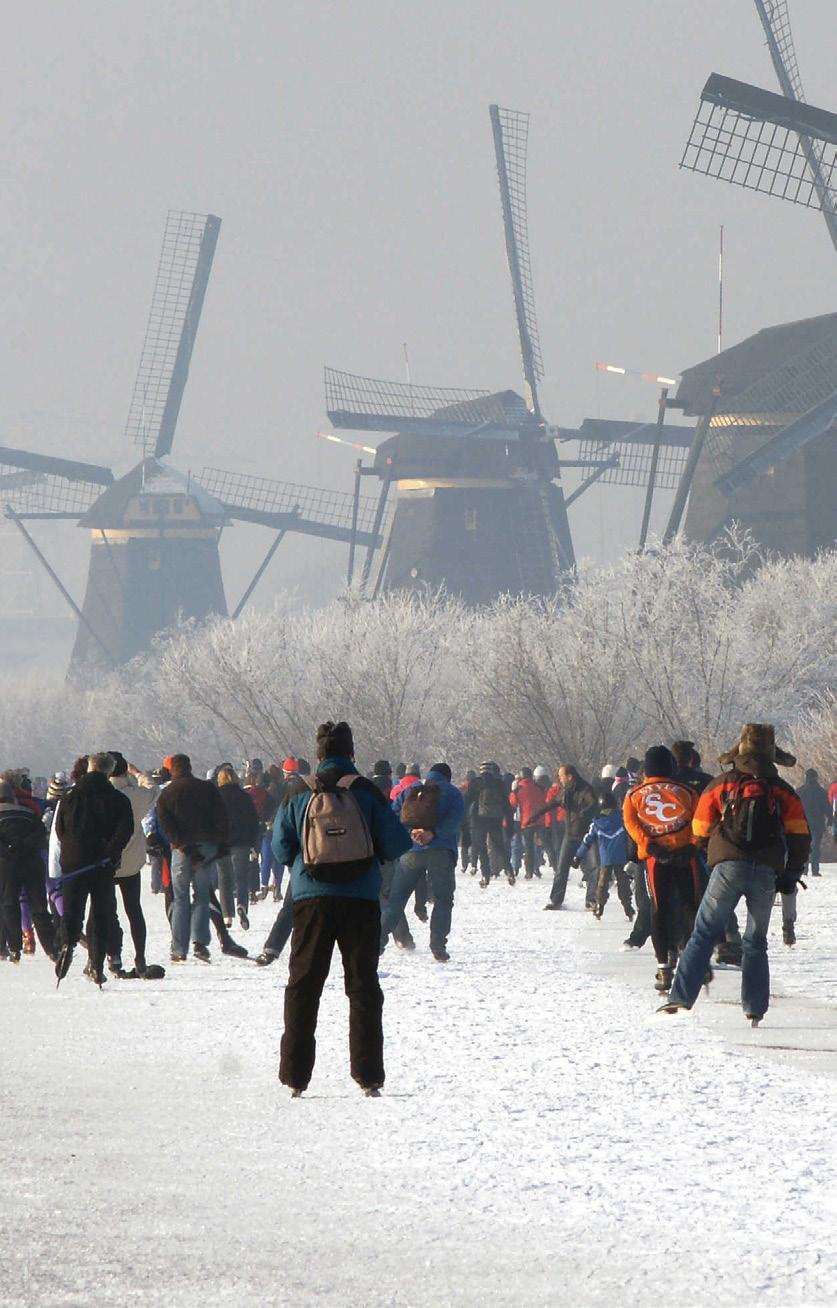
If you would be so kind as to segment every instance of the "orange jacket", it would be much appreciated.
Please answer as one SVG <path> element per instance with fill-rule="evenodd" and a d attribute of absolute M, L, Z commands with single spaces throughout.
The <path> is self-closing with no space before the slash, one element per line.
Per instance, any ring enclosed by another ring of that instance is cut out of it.
<path fill-rule="evenodd" d="M 698 797 L 694 789 L 669 777 L 647 779 L 629 790 L 623 803 L 623 819 L 625 827 L 637 846 L 638 859 L 645 860 L 648 856 L 648 845 L 653 842 L 670 850 L 676 850 L 692 843 L 692 820 Z"/>
<path fill-rule="evenodd" d="M 692 825 L 694 836 L 703 844 L 708 843 L 708 861 L 711 866 L 723 861 L 743 859 L 768 866 L 780 872 L 786 868 L 800 872 L 807 861 L 810 849 L 810 834 L 802 801 L 794 789 L 777 774 L 774 764 L 752 758 L 737 762 L 731 771 L 712 779 L 699 798 Z M 740 775 L 759 776 L 771 784 L 781 817 L 784 837 L 764 849 L 741 851 L 727 838 L 721 826 L 726 797 L 731 794 Z"/>

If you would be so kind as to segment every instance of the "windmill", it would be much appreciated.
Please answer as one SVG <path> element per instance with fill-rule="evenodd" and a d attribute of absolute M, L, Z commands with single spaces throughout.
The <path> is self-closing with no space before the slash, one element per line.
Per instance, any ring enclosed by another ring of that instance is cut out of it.
<path fill-rule="evenodd" d="M 220 218 L 171 210 L 168 216 L 140 361 L 124 433 L 141 451 L 141 461 L 118 479 L 111 468 L 0 446 L 0 500 L 7 520 L 18 529 L 79 620 L 70 671 L 81 678 L 92 666 L 116 666 L 147 650 L 157 634 L 186 619 L 227 613 L 218 544 L 224 527 L 237 520 L 269 527 L 276 535 L 232 616 L 240 613 L 288 530 L 331 540 L 374 544 L 368 529 L 374 515 L 374 501 L 353 502 L 352 496 L 206 467 L 198 480 L 168 464 L 220 228 Z M 28 521 L 71 520 L 91 531 L 91 552 L 86 591 L 82 605 L 75 602 L 29 530 Z"/>
<path fill-rule="evenodd" d="M 684 531 L 693 538 L 714 539 L 732 519 L 751 529 L 758 540 L 783 553 L 813 553 L 837 540 L 837 314 L 829 314 L 767 329 L 684 373 L 677 397 L 685 412 L 700 419 L 666 534 L 677 532 L 688 502 Z M 837 115 L 805 103 L 786 0 L 755 0 L 782 95 L 714 74 L 708 79 L 681 163 L 684 168 L 819 211 L 837 251 Z"/>
<path fill-rule="evenodd" d="M 550 426 L 542 412 L 538 390 L 544 371 L 536 315 L 527 222 L 526 165 L 529 119 L 526 114 L 492 105 L 489 111 L 500 192 L 504 234 L 522 366 L 524 392 L 450 389 L 383 381 L 325 368 L 326 413 L 335 428 L 393 434 L 378 446 L 372 467 L 356 466 L 356 474 L 378 477 L 381 483 L 375 523 L 380 526 L 392 488 L 398 495 L 379 561 L 374 588 L 433 589 L 440 585 L 474 604 L 488 603 L 500 593 L 553 595 L 576 565 L 567 508 L 596 481 L 652 487 L 676 485 L 691 441 L 691 429 L 663 429 L 663 425 L 588 421 L 577 430 Z M 564 495 L 562 468 L 582 468 L 587 475 L 571 494 Z M 559 457 L 558 446 L 571 442 L 579 448 L 574 458 Z M 369 551 L 363 571 L 364 581 L 372 571 Z"/>

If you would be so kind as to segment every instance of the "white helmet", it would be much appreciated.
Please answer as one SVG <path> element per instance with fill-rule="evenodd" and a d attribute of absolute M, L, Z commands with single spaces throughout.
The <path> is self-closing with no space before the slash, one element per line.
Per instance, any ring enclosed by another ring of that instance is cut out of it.
<path fill-rule="evenodd" d="M 542 765 L 539 765 L 534 768 L 533 777 L 535 780 L 542 779 L 548 779 L 549 774 L 546 768 Z"/>
<path fill-rule="evenodd" d="M 600 775 L 602 779 L 613 779 L 616 775 L 616 769 L 614 765 L 608 764 L 602 768 Z"/>

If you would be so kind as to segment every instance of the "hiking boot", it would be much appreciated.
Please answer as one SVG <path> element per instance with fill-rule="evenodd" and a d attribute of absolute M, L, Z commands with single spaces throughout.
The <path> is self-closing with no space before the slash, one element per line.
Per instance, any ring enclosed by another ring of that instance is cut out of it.
<path fill-rule="evenodd" d="M 210 952 L 207 946 L 199 942 L 195 942 L 193 945 L 193 953 L 194 957 L 203 962 L 209 963 L 211 960 Z"/>
<path fill-rule="evenodd" d="M 795 931 L 793 923 L 783 923 L 783 941 L 785 945 L 790 946 L 795 945 L 796 941 Z"/>
<path fill-rule="evenodd" d="M 244 906 L 240 904 L 237 908 L 237 914 L 242 930 L 248 931 L 250 926 L 248 915 Z"/>
<path fill-rule="evenodd" d="M 22 931 L 22 953 L 28 955 L 34 955 L 36 948 L 34 931 L 31 929 Z"/>
<path fill-rule="evenodd" d="M 448 962 L 451 959 L 449 954 L 444 946 L 436 947 L 431 950 L 433 956 L 436 961 L 444 963 Z"/>
<path fill-rule="evenodd" d="M 489 878 L 484 876 L 480 878 L 479 884 L 481 888 L 487 888 L 489 884 Z"/>
<path fill-rule="evenodd" d="M 276 955 L 272 954 L 273 953 L 261 952 L 255 959 L 256 964 L 261 967 L 267 967 L 276 961 Z"/>
<path fill-rule="evenodd" d="M 655 987 L 659 993 L 666 993 L 670 990 L 673 978 L 673 968 L 668 965 L 662 965 L 658 967 L 655 978 Z"/>

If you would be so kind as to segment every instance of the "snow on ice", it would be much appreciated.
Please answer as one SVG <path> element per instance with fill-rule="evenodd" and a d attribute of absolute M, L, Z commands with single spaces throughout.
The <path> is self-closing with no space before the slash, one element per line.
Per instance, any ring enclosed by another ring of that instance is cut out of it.
<path fill-rule="evenodd" d="M 797 947 L 783 948 L 779 910 L 771 923 L 773 1006 L 759 1031 L 749 1029 L 736 1003 L 739 973 L 723 971 L 689 1016 L 654 1016 L 653 955 L 619 953 L 627 923 L 613 898 L 600 925 L 583 912 L 581 891 L 572 886 L 566 913 L 543 914 L 544 883 L 494 884 L 486 891 L 460 875 L 448 966 L 432 961 L 420 923 L 415 955 L 389 948 L 383 960 L 388 1081 L 382 1100 L 365 1099 L 348 1077 L 346 1004 L 338 962 L 323 995 L 316 1072 L 308 1095 L 294 1102 L 276 1079 L 286 956 L 266 971 L 214 951 L 210 967 L 192 960 L 157 983 L 110 980 L 101 994 L 82 976 L 83 954 L 58 992 L 44 956 L 0 968 L 3 1185 L 0 1305 L 186 1308 L 268 1303 L 298 1308 L 574 1305 L 821 1305 L 837 1303 L 837 1130 L 834 1111 L 837 1070 L 837 866 L 800 895 Z M 152 960 L 167 960 L 168 945 L 162 903 L 145 892 Z M 255 954 L 272 920 L 273 904 L 255 905 L 247 944 Z"/>

